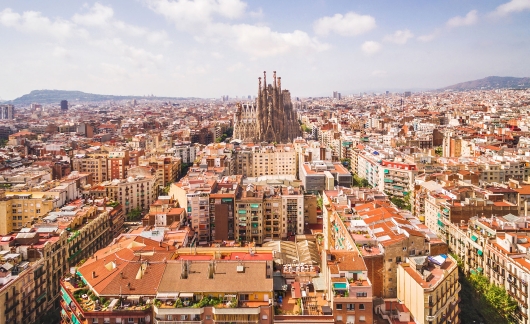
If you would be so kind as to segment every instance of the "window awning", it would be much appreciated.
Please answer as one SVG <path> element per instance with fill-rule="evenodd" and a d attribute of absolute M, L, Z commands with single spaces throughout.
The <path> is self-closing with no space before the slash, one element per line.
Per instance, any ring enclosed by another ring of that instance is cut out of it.
<path fill-rule="evenodd" d="M 194 294 L 192 293 L 180 293 L 179 296 L 181 298 L 192 298 Z"/>
<path fill-rule="evenodd" d="M 177 292 L 173 292 L 169 293 L 158 293 L 156 296 L 157 299 L 176 299 L 178 297 L 179 293 Z"/>
<path fill-rule="evenodd" d="M 477 250 L 477 254 L 481 256 L 483 255 L 483 252 L 481 250 Z"/>
<path fill-rule="evenodd" d="M 478 239 L 475 235 L 472 235 L 471 238 L 475 243 Z"/>
<path fill-rule="evenodd" d="M 477 271 L 480 272 L 484 271 L 483 270 L 481 267 L 477 267 Z"/>

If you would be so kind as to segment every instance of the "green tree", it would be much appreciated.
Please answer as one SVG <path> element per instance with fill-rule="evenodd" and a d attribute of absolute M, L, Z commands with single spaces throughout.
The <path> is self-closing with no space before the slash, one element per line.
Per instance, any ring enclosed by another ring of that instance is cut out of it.
<path fill-rule="evenodd" d="M 322 196 L 318 196 L 317 201 L 317 205 L 321 210 L 323 206 L 323 198 Z"/>
<path fill-rule="evenodd" d="M 478 298 L 481 311 L 486 318 L 495 318 L 500 316 L 502 319 L 508 323 L 512 323 L 516 322 L 513 315 L 517 307 L 517 302 L 509 296 L 504 288 L 491 283 L 487 277 L 479 273 L 473 273 L 469 276 L 469 280 L 476 293 L 476 298 Z M 499 319 L 494 322 L 498 323 Z"/>
<path fill-rule="evenodd" d="M 0 147 L 5 147 L 7 145 L 8 141 L 7 139 L 0 139 Z"/>
<path fill-rule="evenodd" d="M 142 214 L 142 209 L 138 208 L 133 208 L 127 215 L 127 219 L 130 221 L 135 221 L 140 219 Z"/>
<path fill-rule="evenodd" d="M 442 157 L 443 155 L 443 150 L 441 146 L 439 146 L 435 148 L 435 154 L 438 156 Z"/>

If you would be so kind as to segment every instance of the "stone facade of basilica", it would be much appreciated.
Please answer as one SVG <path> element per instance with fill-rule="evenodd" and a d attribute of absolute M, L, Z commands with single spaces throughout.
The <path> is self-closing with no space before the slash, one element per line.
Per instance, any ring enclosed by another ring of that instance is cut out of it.
<path fill-rule="evenodd" d="M 261 77 L 259 79 L 259 86 L 257 99 L 252 103 L 238 104 L 234 122 L 234 139 L 239 139 L 245 142 L 268 142 L 285 143 L 292 142 L 293 139 L 301 135 L 301 131 L 291 100 L 290 91 L 281 89 L 281 78 L 276 76 L 276 71 L 273 72 L 273 84 L 266 84 L 266 72 L 264 72 L 263 81 L 263 87 Z"/>

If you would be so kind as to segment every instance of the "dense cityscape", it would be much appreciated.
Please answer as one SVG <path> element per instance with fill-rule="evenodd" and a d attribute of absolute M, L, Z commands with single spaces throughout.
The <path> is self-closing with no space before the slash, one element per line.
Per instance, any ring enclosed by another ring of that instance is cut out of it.
<path fill-rule="evenodd" d="M 104 103 L 62 101 L 46 105 L 34 103 L 22 108 L 3 103 L 1 133 L 3 138 L 0 211 L 1 259 L 0 318 L 3 323 L 35 322 L 90 323 L 356 323 L 459 323 L 462 316 L 462 285 L 467 285 L 467 294 L 495 294 L 495 303 L 488 299 L 467 300 L 467 307 L 483 307 L 480 316 L 527 323 L 530 265 L 528 236 L 530 189 L 530 136 L 527 119 L 530 101 L 530 90 L 492 90 L 367 94 L 293 99 L 274 72 L 269 82 L 264 71 L 255 99 L 181 100 L 171 102 L 147 99 Z"/>
<path fill-rule="evenodd" d="M 530 0 L 510 0 L 439 2 L 321 0 L 317 1 L 167 0 L 50 2 L 5 0 L 0 9 L 0 150 L 0 324 L 530 324 L 530 38 Z"/>

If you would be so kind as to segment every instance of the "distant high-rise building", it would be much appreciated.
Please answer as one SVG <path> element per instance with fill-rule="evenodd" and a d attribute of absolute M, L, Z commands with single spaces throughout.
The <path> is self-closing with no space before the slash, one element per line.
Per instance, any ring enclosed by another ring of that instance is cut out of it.
<path fill-rule="evenodd" d="M 404 97 L 410 97 L 411 95 L 411 91 L 408 91 L 404 92 Z"/>
<path fill-rule="evenodd" d="M 386 91 L 386 95 L 389 95 L 390 92 L 388 91 Z"/>
<path fill-rule="evenodd" d="M 61 100 L 60 107 L 61 105 L 61 111 L 67 111 L 68 109 L 68 101 L 66 100 Z"/>
<path fill-rule="evenodd" d="M 334 91 L 333 94 L 333 99 L 337 99 L 340 100 L 341 98 L 341 93 L 340 93 L 336 91 Z"/>
<path fill-rule="evenodd" d="M 9 120 L 14 119 L 14 105 L 6 104 L 2 104 L 4 105 L 0 105 L 0 119 L 5 120 Z"/>
<path fill-rule="evenodd" d="M 263 77 L 264 84 L 262 87 L 261 78 L 259 78 L 258 97 L 255 103 L 250 103 L 242 105 L 238 104 L 234 122 L 234 138 L 253 142 L 260 141 L 283 143 L 290 142 L 295 138 L 301 135 L 301 130 L 296 118 L 296 114 L 291 101 L 290 91 L 281 89 L 281 77 L 276 78 L 276 73 L 274 70 L 273 77 L 273 84 L 266 84 L 266 72 Z"/>

